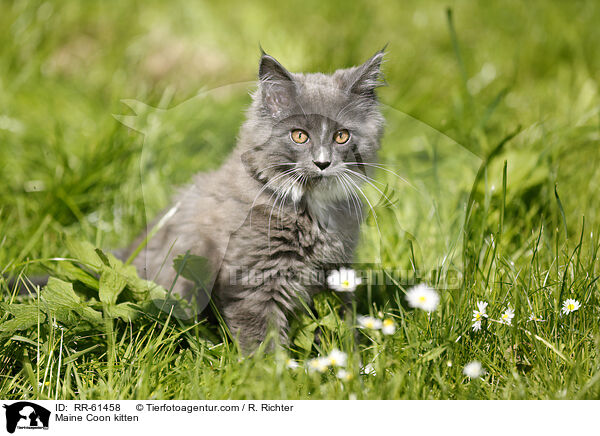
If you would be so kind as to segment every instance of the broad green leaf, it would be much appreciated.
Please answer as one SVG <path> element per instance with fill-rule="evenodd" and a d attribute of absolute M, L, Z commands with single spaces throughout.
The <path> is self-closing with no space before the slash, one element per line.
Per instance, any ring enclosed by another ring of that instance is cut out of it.
<path fill-rule="evenodd" d="M 77 323 L 80 318 L 92 323 L 97 323 L 102 321 L 102 314 L 92 309 L 80 300 L 79 296 L 74 292 L 72 284 L 53 277 L 51 277 L 41 293 L 41 299 L 50 315 L 55 317 L 61 322 L 68 325 Z"/>
<path fill-rule="evenodd" d="M 192 281 L 202 289 L 210 291 L 212 286 L 213 274 L 209 261 L 203 257 L 187 253 L 184 255 L 180 255 L 174 259 L 173 266 L 180 274 L 180 276 Z"/>
<path fill-rule="evenodd" d="M 79 308 L 80 299 L 74 291 L 72 284 L 61 280 L 54 277 L 50 277 L 47 284 L 43 289 L 41 295 L 42 300 L 51 308 L 66 307 L 66 308 L 75 309 Z"/>
<path fill-rule="evenodd" d="M 46 318 L 45 314 L 41 313 L 37 305 L 31 304 L 15 304 L 9 305 L 3 304 L 1 307 L 13 316 L 13 318 L 0 324 L 0 331 L 5 332 L 12 333 L 12 332 L 25 330 L 37 324 L 39 318 L 40 322 L 44 322 Z"/>
<path fill-rule="evenodd" d="M 103 267 L 99 282 L 99 297 L 102 302 L 109 305 L 115 305 L 118 297 L 123 290 L 126 284 L 126 280 L 122 275 L 112 268 L 107 267 Z"/>
<path fill-rule="evenodd" d="M 294 344 L 300 348 L 305 351 L 311 351 L 312 347 L 314 341 L 315 331 L 318 326 L 314 322 L 310 324 L 305 326 L 300 329 L 297 332 L 294 339 Z"/>
<path fill-rule="evenodd" d="M 98 290 L 98 280 L 84 270 L 70 262 L 66 261 L 64 262 L 60 262 L 47 267 L 52 271 L 52 275 L 69 282 L 79 281 L 83 283 L 88 287 L 95 290 Z"/>
<path fill-rule="evenodd" d="M 292 327 L 294 340 L 293 343 L 304 351 L 311 351 L 313 344 L 315 331 L 318 326 L 317 322 L 307 315 L 308 314 L 303 313 L 293 320 Z"/>
<path fill-rule="evenodd" d="M 71 238 L 66 238 L 65 243 L 70 254 L 75 258 L 79 260 L 83 263 L 91 267 L 97 271 L 99 271 L 102 265 L 101 259 L 96 252 L 95 248 L 92 244 L 87 241 L 82 241 Z"/>
<path fill-rule="evenodd" d="M 182 299 L 177 296 L 173 295 L 167 298 L 165 294 L 161 297 L 152 299 L 151 301 L 144 305 L 144 311 L 155 315 L 161 312 L 164 313 L 171 313 L 173 318 L 184 320 L 189 320 L 193 318 L 195 314 L 191 305 L 187 301 Z"/>
<path fill-rule="evenodd" d="M 139 315 L 139 309 L 134 305 L 130 303 L 123 303 L 116 305 L 111 305 L 105 306 L 104 310 L 106 315 L 111 318 L 119 318 L 126 322 L 130 322 L 136 319 Z"/>
<path fill-rule="evenodd" d="M 82 318 L 91 324 L 98 324 L 102 322 L 103 316 L 102 318 L 102 313 L 93 309 L 89 307 L 83 307 L 79 314 Z"/>
<path fill-rule="evenodd" d="M 335 313 L 330 313 L 324 317 L 319 319 L 319 325 L 327 328 L 331 330 L 335 330 L 339 324 L 338 320 Z"/>

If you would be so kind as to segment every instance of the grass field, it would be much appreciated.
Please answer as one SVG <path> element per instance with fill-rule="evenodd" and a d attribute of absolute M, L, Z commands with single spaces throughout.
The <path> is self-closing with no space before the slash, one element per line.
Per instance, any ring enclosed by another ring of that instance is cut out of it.
<path fill-rule="evenodd" d="M 196 2 L 0 1 L 0 270 L 5 277 L 23 277 L 47 271 L 56 279 L 38 296 L 21 297 L 0 277 L 0 398 L 75 399 L 561 399 L 600 398 L 600 261 L 600 121 L 598 92 L 600 64 L 600 5 L 594 2 L 403 2 L 357 1 L 350 7 L 344 2 Z M 383 170 L 376 179 L 393 196 L 394 206 L 381 204 L 377 190 L 366 191 L 378 213 L 365 224 L 357 261 L 373 266 L 373 275 L 357 288 L 354 311 L 340 319 L 337 295 L 325 291 L 315 299 L 315 317 L 303 316 L 295 322 L 290 349 L 243 356 L 222 326 L 193 321 L 155 309 L 166 294 L 108 254 L 129 244 L 152 217 L 169 204 L 170 195 L 196 172 L 217 167 L 232 149 L 249 100 L 245 83 L 256 79 L 260 45 L 292 71 L 326 71 L 358 64 L 388 43 L 384 69 L 388 86 L 379 90 L 387 125 L 380 161 L 410 184 Z M 418 282 L 436 289 L 441 301 L 433 313 L 409 307 L 404 294 Z M 394 320 L 395 334 L 356 327 L 356 314 Z M 346 374 L 338 374 L 340 368 L 307 369 L 335 349 L 347 353 Z M 489 302 L 481 331 L 472 330 L 472 319 L 478 301 Z M 472 380 L 462 372 L 465 364 L 480 361 L 486 373 Z M 561 310 L 566 299 L 575 299 L 581 307 L 567 314 Z M 511 325 L 498 322 L 508 307 L 515 309 Z M 322 332 L 319 344 L 311 342 L 317 326 Z M 386 276 L 387 284 L 374 284 L 375 274 Z"/>

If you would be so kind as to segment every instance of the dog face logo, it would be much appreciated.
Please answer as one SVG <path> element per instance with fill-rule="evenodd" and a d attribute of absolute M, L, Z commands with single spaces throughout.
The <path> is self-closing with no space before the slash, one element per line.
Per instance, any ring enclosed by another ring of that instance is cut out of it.
<path fill-rule="evenodd" d="M 43 407 L 30 402 L 23 401 L 8 405 L 4 405 L 6 417 L 6 428 L 9 433 L 14 433 L 16 428 L 25 429 L 48 429 L 51 412 Z"/>

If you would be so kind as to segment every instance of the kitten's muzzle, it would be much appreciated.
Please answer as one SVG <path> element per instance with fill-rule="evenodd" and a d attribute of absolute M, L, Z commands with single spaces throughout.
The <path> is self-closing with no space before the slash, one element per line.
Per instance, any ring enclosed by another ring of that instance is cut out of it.
<path fill-rule="evenodd" d="M 322 171 L 329 167 L 331 163 L 330 161 L 313 161 L 314 164 Z"/>

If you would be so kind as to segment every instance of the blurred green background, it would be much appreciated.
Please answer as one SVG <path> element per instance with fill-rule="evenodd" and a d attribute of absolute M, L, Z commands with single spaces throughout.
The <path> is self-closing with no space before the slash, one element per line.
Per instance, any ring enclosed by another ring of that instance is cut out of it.
<path fill-rule="evenodd" d="M 330 71 L 360 63 L 386 44 L 390 44 L 384 69 L 388 85 L 380 90 L 381 101 L 391 109 L 422 121 L 425 130 L 438 131 L 483 159 L 511 132 L 521 131 L 489 165 L 486 186 L 501 186 L 502 161 L 508 160 L 507 216 L 516 250 L 540 220 L 549 219 L 553 228 L 559 224 L 553 190 L 557 183 L 570 229 L 578 230 L 582 215 L 596 223 L 598 204 L 598 128 L 599 30 L 600 6 L 597 2 L 422 2 L 359 1 L 355 2 L 196 2 L 16 1 L 0 3 L 0 265 L 5 267 L 25 259 L 63 254 L 58 234 L 75 233 L 109 249 L 125 246 L 144 226 L 144 206 L 151 216 L 167 204 L 173 186 L 182 184 L 197 170 L 216 167 L 231 149 L 249 99 L 245 93 L 225 95 L 209 110 L 194 105 L 162 125 L 161 134 L 152 144 L 144 143 L 144 136 L 117 122 L 112 114 L 133 114 L 121 99 L 133 99 L 161 108 L 176 107 L 204 90 L 255 79 L 260 44 L 292 71 Z M 381 161 L 401 161 L 402 132 L 390 120 Z M 152 195 L 144 200 L 140 187 L 140 162 L 143 146 L 153 157 L 141 166 L 145 183 L 150 184 Z M 453 7 L 455 39 L 449 27 L 446 7 Z M 473 181 L 469 170 L 461 190 L 469 190 Z"/>

